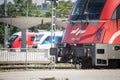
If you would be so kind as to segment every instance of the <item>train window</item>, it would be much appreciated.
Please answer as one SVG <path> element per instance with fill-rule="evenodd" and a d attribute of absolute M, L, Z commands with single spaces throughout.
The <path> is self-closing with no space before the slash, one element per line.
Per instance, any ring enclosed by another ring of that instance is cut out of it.
<path fill-rule="evenodd" d="M 33 41 L 34 41 L 35 36 L 31 36 L 30 40 Z"/>
<path fill-rule="evenodd" d="M 120 19 L 120 4 L 115 10 L 113 13 L 112 18 L 113 19 Z"/>

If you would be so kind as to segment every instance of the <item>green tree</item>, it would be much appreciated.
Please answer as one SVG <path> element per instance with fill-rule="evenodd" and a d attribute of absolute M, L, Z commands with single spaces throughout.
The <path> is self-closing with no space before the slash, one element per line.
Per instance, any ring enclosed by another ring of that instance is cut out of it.
<path fill-rule="evenodd" d="M 68 17 L 68 16 L 70 13 L 71 9 L 73 5 L 68 1 L 69 2 L 60 1 L 56 9 L 57 11 L 57 17 L 64 17 L 62 18 Z"/>
<path fill-rule="evenodd" d="M 0 17 L 4 17 L 4 5 L 2 5 L 4 4 L 0 5 Z"/>
<path fill-rule="evenodd" d="M 7 13 L 8 17 L 13 17 L 17 15 L 16 10 L 16 9 L 15 5 L 10 2 L 6 5 L 8 6 L 8 10 Z"/>
<path fill-rule="evenodd" d="M 13 5 L 10 1 L 7 5 L 8 9 L 8 13 L 7 11 L 8 17 L 16 17 L 17 15 L 16 7 L 14 3 Z M 7 25 L 9 26 L 8 29 L 8 34 L 9 36 L 16 32 L 20 30 L 19 28 L 18 30 L 18 28 L 11 25 Z"/>

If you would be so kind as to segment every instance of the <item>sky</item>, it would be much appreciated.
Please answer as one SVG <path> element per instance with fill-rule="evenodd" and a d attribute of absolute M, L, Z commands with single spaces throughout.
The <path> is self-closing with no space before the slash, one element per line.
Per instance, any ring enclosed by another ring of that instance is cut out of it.
<path fill-rule="evenodd" d="M 41 4 L 45 1 L 43 0 L 33 0 L 36 2 L 40 4 Z M 5 0 L 0 0 L 0 3 L 1 5 L 4 1 Z M 13 0 L 7 0 L 8 3 L 10 1 L 13 2 Z M 77 1 L 75 0 L 71 0 L 73 2 Z M 63 0 L 64 1 L 68 1 L 70 0 Z M 59 1 L 63 1 L 61 0 L 59 0 Z"/>
<path fill-rule="evenodd" d="M 4 0 L 0 0 L 0 4 L 4 3 Z M 7 0 L 8 3 L 10 1 L 13 2 L 13 0 Z"/>

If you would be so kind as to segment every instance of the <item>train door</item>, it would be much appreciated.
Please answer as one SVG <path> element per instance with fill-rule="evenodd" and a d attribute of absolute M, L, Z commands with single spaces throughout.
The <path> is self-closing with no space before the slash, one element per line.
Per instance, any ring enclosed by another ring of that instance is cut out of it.
<path fill-rule="evenodd" d="M 33 42 L 35 37 L 35 34 L 28 34 L 27 36 L 28 40 L 27 38 L 27 43 L 28 47 L 32 47 Z"/>

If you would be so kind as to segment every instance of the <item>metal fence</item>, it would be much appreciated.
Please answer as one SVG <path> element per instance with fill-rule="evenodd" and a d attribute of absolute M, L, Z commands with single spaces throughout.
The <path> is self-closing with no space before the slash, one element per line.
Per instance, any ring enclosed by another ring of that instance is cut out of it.
<path fill-rule="evenodd" d="M 53 63 L 51 64 L 55 63 L 54 59 L 55 57 L 54 56 L 50 56 L 49 51 L 49 49 L 0 49 L 0 66 L 3 65 L 16 65 L 20 64 L 24 65 L 33 64 L 48 64 Z"/>

